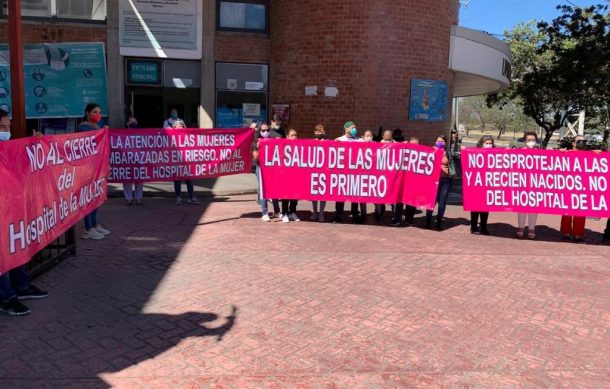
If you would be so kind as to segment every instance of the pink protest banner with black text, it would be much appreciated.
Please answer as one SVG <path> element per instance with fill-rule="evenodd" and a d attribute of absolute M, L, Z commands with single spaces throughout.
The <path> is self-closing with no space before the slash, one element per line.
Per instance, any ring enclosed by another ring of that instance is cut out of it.
<path fill-rule="evenodd" d="M 526 150 L 489 149 L 469 148 L 461 152 L 463 175 L 464 209 L 469 211 L 516 212 L 597 217 L 609 217 L 610 190 L 608 191 L 610 156 L 609 152 L 597 153 L 590 151 Z"/>
<path fill-rule="evenodd" d="M 252 168 L 251 149 L 254 134 L 252 129 L 128 129 L 110 130 L 110 157 L 111 175 L 108 182 L 140 182 L 184 180 L 215 177 L 234 174 L 250 173 Z"/>
<path fill-rule="evenodd" d="M 429 208 L 433 208 L 436 199 L 440 170 L 442 151 L 419 145 L 400 143 L 350 142 L 302 140 L 267 139 L 259 142 L 259 163 L 261 171 L 262 197 L 270 199 L 291 199 L 380 203 L 402 203 Z"/>
<path fill-rule="evenodd" d="M 107 182 L 109 149 L 107 129 L 73 134 L 27 138 L 9 141 L 0 142 L 0 186 L 2 193 L 0 200 L 0 274 L 31 260 L 32 256 L 58 237 L 86 215 L 101 205 L 107 197 Z"/>

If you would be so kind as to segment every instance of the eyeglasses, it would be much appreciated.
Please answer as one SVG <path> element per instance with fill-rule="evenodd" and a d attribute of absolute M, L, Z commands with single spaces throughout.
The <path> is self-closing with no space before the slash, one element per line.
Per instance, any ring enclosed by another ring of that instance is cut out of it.
<path fill-rule="evenodd" d="M 269 132 L 269 129 L 261 129 L 260 132 Z"/>

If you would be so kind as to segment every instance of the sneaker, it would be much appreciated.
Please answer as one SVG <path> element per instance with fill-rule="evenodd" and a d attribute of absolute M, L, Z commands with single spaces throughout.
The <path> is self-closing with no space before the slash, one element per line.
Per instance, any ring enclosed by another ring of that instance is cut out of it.
<path fill-rule="evenodd" d="M 397 227 L 401 226 L 401 221 L 396 219 L 392 220 L 392 221 L 390 225 L 393 227 Z"/>
<path fill-rule="evenodd" d="M 282 220 L 283 219 L 283 215 L 280 211 L 279 213 L 276 213 L 278 219 Z"/>
<path fill-rule="evenodd" d="M 318 222 L 319 222 L 323 223 L 325 220 L 323 211 L 322 213 L 321 211 L 318 215 Z"/>
<path fill-rule="evenodd" d="M 175 203 L 176 206 L 180 206 L 182 203 L 182 199 L 181 197 L 177 197 Z"/>
<path fill-rule="evenodd" d="M 17 297 L 19 300 L 32 299 L 40 299 L 48 297 L 48 292 L 46 291 L 41 290 L 35 286 L 30 284 L 28 287 L 18 292 L 17 293 Z"/>
<path fill-rule="evenodd" d="M 110 234 L 110 231 L 105 229 L 101 226 L 98 224 L 94 229 L 95 231 L 105 236 Z"/>
<path fill-rule="evenodd" d="M 104 239 L 104 235 L 101 234 L 94 229 L 92 227 L 92 229 L 84 231 L 84 233 L 80 236 L 84 239 L 90 239 L 97 240 Z"/>
<path fill-rule="evenodd" d="M 187 200 L 187 202 L 190 204 L 200 204 L 200 202 L 196 197 L 192 197 Z"/>
<path fill-rule="evenodd" d="M 289 216 L 289 220 L 292 221 L 299 222 L 300 220 L 300 219 L 297 215 L 296 213 L 291 213 Z"/>
<path fill-rule="evenodd" d="M 125 200 L 125 205 L 127 206 L 131 206 L 133 204 L 132 200 Z"/>
<path fill-rule="evenodd" d="M 270 215 L 263 215 L 262 217 L 262 221 L 264 222 L 268 222 L 272 219 L 268 216 Z"/>
<path fill-rule="evenodd" d="M 314 221 L 318 219 L 318 214 L 316 212 L 312 212 L 311 217 L 310 215 L 310 220 Z"/>
<path fill-rule="evenodd" d="M 290 221 L 290 220 L 288 215 L 284 215 L 282 218 L 282 222 L 285 223 L 289 223 Z"/>
<path fill-rule="evenodd" d="M 29 314 L 31 312 L 29 308 L 20 302 L 17 297 L 13 297 L 13 298 L 3 303 L 0 303 L 0 311 L 8 314 L 14 316 L 21 316 Z"/>
<path fill-rule="evenodd" d="M 142 206 L 143 204 L 142 200 L 136 200 L 136 205 L 138 206 Z"/>

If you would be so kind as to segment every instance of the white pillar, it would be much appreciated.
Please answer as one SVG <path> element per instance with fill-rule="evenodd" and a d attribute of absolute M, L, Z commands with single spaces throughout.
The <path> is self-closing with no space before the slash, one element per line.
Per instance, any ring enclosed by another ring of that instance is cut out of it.
<path fill-rule="evenodd" d="M 585 116 L 585 110 L 581 110 L 579 114 L 578 121 L 578 135 L 584 135 Z"/>

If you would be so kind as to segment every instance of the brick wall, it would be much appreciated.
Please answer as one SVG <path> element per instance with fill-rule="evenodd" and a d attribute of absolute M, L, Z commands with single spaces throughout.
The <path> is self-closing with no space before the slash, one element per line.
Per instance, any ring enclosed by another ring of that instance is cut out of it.
<path fill-rule="evenodd" d="M 23 21 L 22 27 L 23 31 L 24 43 L 48 43 L 71 42 L 106 42 L 106 25 L 102 24 L 72 23 L 41 22 L 27 21 Z M 8 43 L 8 23 L 5 19 L 0 22 L 0 42 L 4 43 Z"/>
<path fill-rule="evenodd" d="M 452 96 L 452 72 L 448 69 L 451 27 L 457 20 L 457 0 L 396 0 L 311 1 L 271 0 L 270 103 L 291 103 L 291 127 L 301 130 L 301 136 L 311 136 L 313 126 L 318 122 L 325 124 L 331 136 L 342 135 L 342 124 L 348 120 L 355 120 L 361 130 L 370 129 L 376 130 L 381 125 L 385 129 L 402 128 L 406 137 L 417 134 L 425 143 L 432 143 L 437 134 L 447 131 L 448 123 L 409 122 L 408 113 L 411 78 L 424 78 L 446 80 L 449 84 L 449 96 Z M 340 95 L 333 99 L 323 97 L 324 86 L 337 86 Z M 303 93 L 306 85 L 318 86 L 318 96 L 308 97 Z M 451 111 L 451 103 L 449 99 L 448 118 Z"/>
<path fill-rule="evenodd" d="M 214 44 L 214 53 L 216 61 L 236 62 L 261 63 L 269 63 L 269 51 L 270 41 L 268 35 L 264 34 L 250 33 L 218 32 L 217 31 Z"/>

